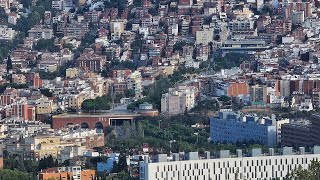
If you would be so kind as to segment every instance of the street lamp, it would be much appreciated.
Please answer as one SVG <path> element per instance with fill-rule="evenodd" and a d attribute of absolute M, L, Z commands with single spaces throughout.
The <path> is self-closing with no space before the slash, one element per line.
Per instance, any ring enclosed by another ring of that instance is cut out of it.
<path fill-rule="evenodd" d="M 171 140 L 169 141 L 170 149 L 170 155 L 172 153 L 171 149 L 172 147 L 172 143 L 175 143 L 177 141 L 175 140 Z"/>
<path fill-rule="evenodd" d="M 196 135 L 197 135 L 197 144 L 199 140 L 199 133 L 197 132 L 193 134 Z"/>

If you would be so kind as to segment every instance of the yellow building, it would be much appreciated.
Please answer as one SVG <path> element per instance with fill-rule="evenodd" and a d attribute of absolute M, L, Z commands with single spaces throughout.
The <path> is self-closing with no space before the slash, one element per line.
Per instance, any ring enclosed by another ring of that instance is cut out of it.
<path fill-rule="evenodd" d="M 49 102 L 41 102 L 41 103 L 36 105 L 36 113 L 39 114 L 49 114 L 51 113 L 53 108 L 53 104 L 52 101 L 47 101 Z"/>
<path fill-rule="evenodd" d="M 66 70 L 66 77 L 69 78 L 76 78 L 78 76 L 79 72 L 80 71 L 76 68 L 69 68 L 67 69 Z"/>
<path fill-rule="evenodd" d="M 76 95 L 71 95 L 69 98 L 68 102 L 69 108 L 76 109 L 80 109 L 82 104 L 82 103 L 86 98 L 85 94 L 78 94 Z"/>
<path fill-rule="evenodd" d="M 124 21 L 118 20 L 116 21 L 114 21 L 110 22 L 110 29 L 111 33 L 117 33 L 121 34 L 123 33 L 125 28 L 124 23 Z"/>
<path fill-rule="evenodd" d="M 101 96 L 106 95 L 110 92 L 109 91 L 110 86 L 108 82 L 104 81 L 93 81 L 89 83 L 91 84 L 90 85 L 93 90 L 94 90 L 95 96 Z"/>
<path fill-rule="evenodd" d="M 39 136 L 34 138 L 34 159 L 37 161 L 41 159 L 42 158 L 47 157 L 51 155 L 54 159 L 58 158 L 58 155 L 60 151 L 60 149 L 58 148 L 61 143 L 60 137 L 41 136 Z"/>

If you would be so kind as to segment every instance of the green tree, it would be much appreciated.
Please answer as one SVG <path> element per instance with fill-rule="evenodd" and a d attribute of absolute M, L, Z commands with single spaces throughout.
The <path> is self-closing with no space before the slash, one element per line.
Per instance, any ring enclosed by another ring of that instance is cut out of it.
<path fill-rule="evenodd" d="M 300 166 L 296 169 L 289 175 L 289 179 L 296 180 L 318 180 L 320 176 L 320 162 L 316 161 L 312 161 L 310 166 L 306 169 L 304 169 Z"/>
<path fill-rule="evenodd" d="M 119 172 L 114 178 L 113 176 L 113 180 L 130 180 L 134 179 L 131 177 L 129 172 L 125 171 L 123 171 Z"/>
<path fill-rule="evenodd" d="M 143 36 L 139 34 L 137 34 L 133 42 L 132 41 L 130 48 L 131 46 L 132 51 L 136 53 L 140 52 L 143 44 Z"/>
<path fill-rule="evenodd" d="M 96 110 L 97 107 L 98 109 L 98 105 L 94 99 L 88 99 L 84 100 L 81 106 L 82 110 L 89 111 Z"/>
<path fill-rule="evenodd" d="M 83 102 L 81 106 L 82 108 L 82 110 L 89 112 L 101 110 L 107 110 L 111 109 L 110 102 L 111 104 L 111 98 L 107 96 L 101 96 L 103 97 L 98 97 L 94 99 L 88 99 L 84 101 Z"/>
<path fill-rule="evenodd" d="M 55 167 L 55 164 L 52 156 L 50 155 L 51 156 L 45 157 L 40 159 L 38 167 L 38 171 L 42 171 L 41 170 L 53 167 Z"/>
<path fill-rule="evenodd" d="M 104 3 L 105 7 L 112 8 L 117 8 L 120 14 L 123 12 L 126 7 L 127 3 L 128 4 L 127 0 L 111 0 L 107 1 L 104 1 Z"/>
<path fill-rule="evenodd" d="M 31 7 L 32 3 L 32 0 L 23 0 L 22 2 L 21 0 L 21 5 L 22 3 L 23 7 L 27 8 Z"/>
<path fill-rule="evenodd" d="M 174 52 L 177 51 L 182 51 L 183 49 L 183 45 L 184 47 L 187 43 L 184 41 L 179 41 L 175 43 L 173 47 Z"/>
<path fill-rule="evenodd" d="M 106 162 L 107 161 L 107 157 L 105 156 L 96 156 L 98 157 L 94 157 L 90 159 L 90 163 L 92 164 L 95 169 L 96 169 L 97 165 L 97 163 Z"/>
<path fill-rule="evenodd" d="M 38 39 L 36 46 L 35 44 L 35 49 L 39 51 L 46 50 L 44 51 L 54 52 L 55 50 L 55 48 L 54 39 L 40 39 L 39 41 Z"/>
<path fill-rule="evenodd" d="M 158 14 L 159 9 L 159 5 L 158 4 L 153 6 L 148 10 L 148 13 L 152 15 L 153 16 L 157 16 Z"/>
<path fill-rule="evenodd" d="M 133 0 L 133 5 L 136 7 L 141 7 L 142 5 L 142 0 Z"/>
<path fill-rule="evenodd" d="M 273 11 L 271 6 L 269 5 L 265 5 L 267 4 L 263 5 L 262 9 L 261 10 L 262 13 L 265 14 L 272 14 Z"/>
<path fill-rule="evenodd" d="M 130 97 L 134 97 L 135 95 L 135 91 L 132 89 L 126 89 L 125 92 L 125 97 L 130 98 Z"/>
<path fill-rule="evenodd" d="M 25 17 L 23 16 L 17 20 L 17 24 L 16 26 L 19 31 L 25 34 L 27 34 L 30 29 L 36 25 L 40 23 L 41 19 L 43 19 L 45 10 L 46 11 L 51 11 L 52 9 L 52 0 L 45 0 L 37 1 L 37 5 L 35 6 L 31 6 L 32 2 L 29 2 L 32 0 L 23 0 L 22 2 L 25 7 L 30 7 L 31 11 L 31 12 L 28 17 Z"/>
<path fill-rule="evenodd" d="M 81 51 L 87 47 L 88 47 L 94 43 L 96 38 L 96 31 L 89 31 L 91 32 L 87 32 L 83 38 L 81 39 L 81 43 L 78 49 L 79 50 Z"/>
<path fill-rule="evenodd" d="M 221 96 L 217 99 L 220 101 L 227 102 L 231 100 L 231 98 L 227 96 L 223 95 L 224 96 Z"/>
<path fill-rule="evenodd" d="M 11 70 L 13 68 L 12 61 L 10 56 L 9 54 L 7 61 L 7 71 L 8 73 L 10 69 Z"/>
<path fill-rule="evenodd" d="M 7 21 L 8 17 L 3 7 L 0 7 L 0 18 L 5 21 Z"/>
<path fill-rule="evenodd" d="M 17 165 L 16 166 L 17 170 L 21 171 L 22 172 L 26 172 L 26 171 L 23 161 L 17 161 Z"/>
<path fill-rule="evenodd" d="M 65 43 L 64 45 L 63 43 L 63 48 L 66 48 L 70 50 L 71 51 L 72 51 L 74 47 L 73 46 L 73 45 L 69 43 Z"/>
<path fill-rule="evenodd" d="M 17 8 L 15 7 L 11 7 L 10 10 L 10 12 L 16 12 L 17 10 Z"/>
<path fill-rule="evenodd" d="M 126 158 L 126 154 L 122 153 L 120 153 L 119 158 L 118 165 L 118 169 L 121 173 L 121 171 L 128 172 L 128 167 Z"/>
<path fill-rule="evenodd" d="M 4 180 L 22 180 L 20 179 L 27 180 L 34 180 L 34 176 L 33 178 L 32 174 L 23 172 L 17 170 L 1 169 L 0 172 L 0 177 Z"/>
<path fill-rule="evenodd" d="M 24 160 L 26 161 L 23 161 L 26 172 L 31 173 L 32 173 L 36 174 L 38 169 L 38 162 L 29 160 Z"/>
<path fill-rule="evenodd" d="M 52 97 L 53 95 L 53 94 L 49 89 L 45 88 L 41 89 L 40 88 L 40 93 L 45 96 L 48 97 Z"/>

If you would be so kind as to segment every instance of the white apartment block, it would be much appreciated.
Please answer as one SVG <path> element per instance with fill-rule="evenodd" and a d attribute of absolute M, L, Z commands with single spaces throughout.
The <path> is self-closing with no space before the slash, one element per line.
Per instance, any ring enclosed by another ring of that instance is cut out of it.
<path fill-rule="evenodd" d="M 0 39 L 5 40 L 12 40 L 14 37 L 16 33 L 14 29 L 13 31 L 13 29 L 8 27 L 9 26 L 1 25 L 0 26 Z"/>
<path fill-rule="evenodd" d="M 296 154 L 292 152 L 292 147 L 286 147 L 282 149 L 282 155 L 274 155 L 274 151 L 271 147 L 269 155 L 265 155 L 261 154 L 261 149 L 253 149 L 250 157 L 242 157 L 242 150 L 237 150 L 237 156 L 234 157 L 230 156 L 229 151 L 225 150 L 219 152 L 220 158 L 210 159 L 210 153 L 206 159 L 192 158 L 188 158 L 194 160 L 180 160 L 180 158 L 172 157 L 178 161 L 167 162 L 166 156 L 159 158 L 161 162 L 148 162 L 148 158 L 146 156 L 144 161 L 140 163 L 140 180 L 236 180 L 270 180 L 274 178 L 278 178 L 283 179 L 296 168 L 300 166 L 305 169 L 310 165 L 313 160 L 317 161 L 320 160 L 320 146 L 315 146 L 312 153 L 306 153 L 304 148 L 300 148 L 300 152 Z"/>
<path fill-rule="evenodd" d="M 12 5 L 13 0 L 0 0 L 0 7 L 4 8 L 6 10 L 11 8 L 11 3 Z"/>
<path fill-rule="evenodd" d="M 52 1 L 52 9 L 57 10 L 62 10 L 64 5 L 64 1 L 60 0 L 54 0 L 56 1 Z"/>
<path fill-rule="evenodd" d="M 32 28 L 32 29 L 28 31 L 29 37 L 31 37 L 35 39 L 51 39 L 53 37 L 53 33 L 52 29 L 40 28 L 42 27 L 35 27 L 37 28 Z"/>
<path fill-rule="evenodd" d="M 179 114 L 183 113 L 187 110 L 188 110 L 192 109 L 195 105 L 196 92 L 196 88 L 192 86 L 180 86 L 176 89 L 174 88 L 170 88 L 168 93 L 163 94 L 161 100 L 161 112 L 166 112 L 170 114 Z"/>
<path fill-rule="evenodd" d="M 251 19 L 238 19 L 236 20 L 235 20 L 228 22 L 227 26 L 229 30 L 249 30 L 254 28 L 254 21 Z"/>

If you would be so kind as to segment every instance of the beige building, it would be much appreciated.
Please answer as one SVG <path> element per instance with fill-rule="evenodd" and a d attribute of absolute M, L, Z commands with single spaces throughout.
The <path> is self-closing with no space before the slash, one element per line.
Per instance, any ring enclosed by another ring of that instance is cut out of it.
<path fill-rule="evenodd" d="M 110 23 L 111 39 L 118 39 L 122 36 L 121 35 L 124 31 L 124 22 L 122 21 L 113 21 L 111 22 Z"/>
<path fill-rule="evenodd" d="M 209 29 L 205 29 L 205 30 L 196 31 L 196 43 L 199 44 L 207 45 L 208 43 L 213 42 L 213 30 Z"/>
<path fill-rule="evenodd" d="M 22 74 L 13 74 L 12 77 L 12 82 L 16 84 L 26 84 L 26 77 Z"/>
<path fill-rule="evenodd" d="M 141 73 L 140 71 L 136 71 L 134 72 L 128 76 L 127 81 L 127 89 L 133 89 L 135 93 L 136 96 L 139 96 L 142 92 L 142 80 Z"/>
<path fill-rule="evenodd" d="M 42 158 L 47 157 L 51 155 L 56 160 L 60 151 L 59 146 L 61 143 L 60 137 L 44 136 L 38 136 L 36 137 L 29 137 L 25 138 L 25 143 L 21 145 L 25 146 L 24 150 L 26 151 L 24 154 L 24 158 L 27 159 L 31 159 L 37 161 L 38 161 Z"/>
<path fill-rule="evenodd" d="M 68 103 L 69 106 L 67 107 L 74 109 L 81 109 L 82 102 L 86 99 L 86 98 L 85 94 L 81 93 L 80 94 L 72 95 L 69 96 Z"/>
<path fill-rule="evenodd" d="M 170 88 L 168 93 L 163 94 L 161 100 L 161 112 L 165 112 L 171 114 L 179 114 L 184 113 L 187 109 L 187 111 L 191 109 L 195 106 L 196 88 L 192 86 L 189 87 L 185 86 L 180 86 L 176 89 L 172 88 Z"/>
<path fill-rule="evenodd" d="M 66 69 L 66 78 L 76 78 L 78 76 L 79 72 L 80 71 L 76 68 L 70 68 Z"/>
<path fill-rule="evenodd" d="M 39 114 L 50 114 L 53 110 L 53 102 L 51 101 L 44 101 L 36 105 L 36 113 Z"/>
<path fill-rule="evenodd" d="M 110 23 L 110 29 L 111 33 L 114 33 L 119 32 L 121 35 L 124 31 L 124 26 L 125 28 L 124 23 L 123 21 L 113 21 L 111 22 Z"/>

